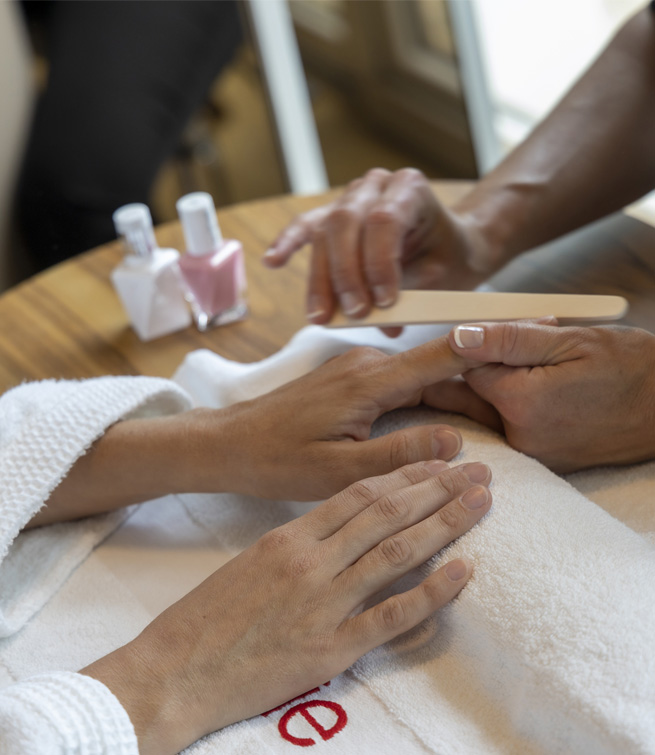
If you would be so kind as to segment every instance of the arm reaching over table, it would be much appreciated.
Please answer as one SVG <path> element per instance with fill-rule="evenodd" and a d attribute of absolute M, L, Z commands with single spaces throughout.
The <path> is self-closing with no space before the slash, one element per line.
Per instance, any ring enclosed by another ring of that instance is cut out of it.
<path fill-rule="evenodd" d="M 280 235 L 265 255 L 265 263 L 278 268 L 306 244 L 312 245 L 307 307 L 307 319 L 320 325 L 330 321 L 338 302 L 348 317 L 365 317 L 373 304 L 382 307 L 393 304 L 400 288 L 470 289 L 519 254 L 622 208 L 655 187 L 655 153 L 652 136 L 655 130 L 655 14 L 652 7 L 641 10 L 627 22 L 580 80 L 530 136 L 453 207 L 445 208 L 436 200 L 424 175 L 410 168 L 393 173 L 378 169 L 351 183 L 337 201 L 299 216 Z"/>

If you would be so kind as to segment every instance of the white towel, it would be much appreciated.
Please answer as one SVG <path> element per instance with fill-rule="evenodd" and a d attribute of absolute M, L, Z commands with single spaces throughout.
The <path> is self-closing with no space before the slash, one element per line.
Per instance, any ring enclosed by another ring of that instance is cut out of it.
<path fill-rule="evenodd" d="M 655 550 L 645 537 L 618 521 L 538 463 L 513 451 L 497 436 L 464 419 L 439 416 L 460 426 L 466 443 L 460 460 L 485 460 L 494 470 L 494 506 L 489 516 L 451 547 L 448 557 L 463 552 L 473 558 L 477 571 L 457 601 L 405 637 L 366 656 L 348 671 L 301 700 L 209 736 L 189 750 L 195 753 L 292 753 L 313 741 L 317 752 L 329 753 L 616 752 L 655 752 Z M 154 615 L 264 531 L 308 509 L 308 504 L 262 501 L 234 495 L 170 497 L 141 506 L 120 529 L 92 553 L 41 612 L 13 637 L 0 642 L 0 685 L 38 671 L 78 668 L 130 638 Z M 176 377 L 198 403 L 217 406 L 259 394 L 295 377 L 354 343 L 372 343 L 394 352 L 439 333 L 437 329 L 411 329 L 398 341 L 365 328 L 339 333 L 308 327 L 277 355 L 256 365 L 237 365 L 205 351 L 189 355 Z M 618 516 L 630 507 L 628 522 L 645 535 L 655 533 L 655 463 L 629 469 L 581 473 L 572 480 L 600 498 L 612 487 L 618 495 L 600 503 Z M 435 414 L 424 409 L 393 413 L 376 424 L 377 433 L 405 423 L 435 421 Z"/>
<path fill-rule="evenodd" d="M 463 419 L 440 416 L 438 421 L 449 421 L 461 428 L 465 441 L 460 461 L 482 459 L 494 470 L 494 508 L 484 521 L 450 548 L 447 557 L 466 553 L 476 564 L 475 576 L 454 604 L 405 637 L 364 657 L 343 680 L 333 681 L 329 694 L 345 700 L 350 696 L 339 685 L 363 687 L 354 711 L 389 737 L 387 751 L 394 751 L 392 732 L 411 731 L 420 744 L 417 750 L 444 753 L 497 752 L 655 752 L 655 549 L 647 540 L 608 514 L 534 460 L 513 451 L 500 437 Z M 339 334 L 308 327 L 276 356 L 258 365 L 234 365 L 209 352 L 193 352 L 179 369 L 175 379 L 204 404 L 223 405 L 258 394 L 295 377 L 355 343 L 373 340 L 390 352 L 407 346 L 362 329 Z M 223 507 L 197 496 L 186 500 L 194 519 L 216 535 L 221 547 L 242 549 L 256 536 L 307 509 L 301 504 L 257 501 L 227 495 Z M 655 462 L 618 470 L 594 470 L 571 476 L 576 485 L 591 492 L 612 514 L 621 515 L 641 534 L 655 533 Z M 435 413 L 424 409 L 395 412 L 377 423 L 376 433 L 383 433 L 402 425 L 435 422 Z M 349 726 L 331 740 L 335 752 L 363 746 Z M 260 734 L 260 724 L 247 736 L 245 726 L 238 729 L 245 740 Z"/>

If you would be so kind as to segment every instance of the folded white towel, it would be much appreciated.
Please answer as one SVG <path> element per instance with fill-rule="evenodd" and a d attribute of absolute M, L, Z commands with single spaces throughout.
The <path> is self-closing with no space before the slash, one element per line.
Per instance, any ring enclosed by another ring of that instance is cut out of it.
<path fill-rule="evenodd" d="M 212 735 L 189 749 L 195 753 L 292 753 L 315 742 L 322 753 L 438 753 L 655 752 L 655 552 L 651 544 L 537 463 L 508 448 L 501 438 L 467 421 L 422 410 L 395 412 L 377 423 L 376 432 L 385 432 L 403 423 L 451 421 L 461 427 L 466 443 L 460 460 L 483 459 L 494 469 L 494 506 L 482 523 L 452 546 L 448 557 L 464 552 L 475 561 L 476 573 L 458 599 L 415 631 L 362 659 L 353 668 L 305 698 Z M 156 612 L 266 530 L 308 509 L 306 504 L 261 501 L 236 495 L 171 497 L 144 505 L 84 562 L 38 615 L 13 637 L 0 642 L 0 685 L 41 670 L 79 668 L 134 635 Z M 237 365 L 205 351 L 188 356 L 177 377 L 197 403 L 218 406 L 259 394 L 295 377 L 356 342 L 372 343 L 389 351 L 401 350 L 426 337 L 428 329 L 411 329 L 397 342 L 368 329 L 336 333 L 308 327 L 275 357 L 254 365 Z M 600 470 L 573 476 L 573 481 L 601 499 L 608 488 L 616 493 L 598 502 L 616 514 L 626 513 L 641 534 L 655 533 L 655 463 L 624 470 Z"/>
<path fill-rule="evenodd" d="M 355 678 L 368 692 L 347 708 L 359 720 L 374 721 L 391 743 L 399 731 L 411 731 L 424 750 L 441 753 L 504 752 L 655 752 L 655 549 L 648 541 L 598 507 L 536 461 L 512 450 L 500 437 L 461 418 L 438 416 L 426 409 L 395 412 L 376 423 L 377 434 L 408 424 L 449 421 L 461 428 L 465 441 L 460 461 L 483 459 L 494 471 L 494 506 L 489 516 L 438 559 L 464 554 L 475 560 L 475 575 L 455 603 L 403 638 L 366 656 L 349 672 L 350 681 L 334 680 L 328 697 L 348 701 L 345 689 Z M 367 330 L 350 331 L 346 336 L 308 327 L 275 357 L 257 365 L 235 365 L 207 351 L 190 354 L 175 377 L 200 404 L 223 405 L 258 394 L 295 377 L 356 342 L 370 341 Z M 264 531 L 300 513 L 307 505 L 258 501 L 238 496 L 224 496 L 222 506 L 202 496 L 184 498 L 195 520 L 215 535 L 221 547 L 240 549 Z M 620 470 L 594 470 L 572 476 L 574 483 L 593 492 L 613 514 L 627 513 L 630 522 L 645 535 L 655 532 L 655 463 Z M 363 746 L 354 731 L 359 723 L 330 741 L 337 752 Z M 260 723 L 252 728 L 238 727 L 245 753 L 264 736 Z M 390 351 L 405 348 L 405 344 L 374 334 L 375 342 Z M 293 724 L 311 738 L 312 727 L 296 716 Z"/>

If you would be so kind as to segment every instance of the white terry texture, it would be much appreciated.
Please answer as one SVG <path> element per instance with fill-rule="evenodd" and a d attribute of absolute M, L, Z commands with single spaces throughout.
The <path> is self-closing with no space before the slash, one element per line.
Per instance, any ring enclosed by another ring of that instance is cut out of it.
<path fill-rule="evenodd" d="M 618 518 L 627 515 L 632 531 L 536 462 L 514 452 L 496 435 L 460 418 L 416 410 L 393 413 L 376 424 L 376 434 L 411 422 L 451 421 L 462 428 L 466 446 L 459 462 L 478 458 L 490 464 L 494 473 L 492 513 L 453 546 L 449 556 L 464 552 L 475 561 L 475 575 L 457 600 L 408 635 L 370 654 L 309 698 L 332 700 L 348 712 L 348 724 L 325 742 L 299 715 L 293 719 L 290 730 L 295 736 L 313 738 L 320 753 L 462 753 L 655 753 L 654 592 L 653 549 L 645 538 L 655 532 L 655 463 L 618 470 L 594 470 L 573 476 L 573 482 Z M 135 636 L 155 614 L 268 529 L 308 510 L 308 504 L 263 501 L 236 495 L 189 495 L 145 503 L 74 571 L 43 609 L 13 636 L 0 641 L 0 688 L 43 670 L 78 669 Z M 359 342 L 398 352 L 442 333 L 442 328 L 410 328 L 402 338 L 394 341 L 368 328 L 337 332 L 307 327 L 279 354 L 253 365 L 235 364 L 206 351 L 190 354 L 176 376 L 198 405 L 221 406 L 269 391 Z M 288 705 L 279 711 L 231 726 L 189 747 L 191 753 L 297 753 L 299 747 L 281 738 L 278 724 Z M 67 542 L 81 561 L 93 545 L 77 543 L 81 530 Z M 57 527 L 49 527 L 42 548 L 57 547 Z M 335 720 L 330 711 L 313 709 L 327 729 Z M 407 578 L 402 587 L 412 584 L 420 574 Z"/>
<path fill-rule="evenodd" d="M 110 425 L 130 415 L 169 414 L 189 407 L 189 398 L 175 384 L 160 378 L 134 377 L 110 377 L 82 381 L 59 382 L 52 380 L 22 385 L 6 393 L 0 400 L 0 512 L 0 638 L 13 634 L 43 606 L 90 551 L 120 524 L 129 513 L 125 510 L 76 522 L 28 531 L 17 537 L 21 529 L 38 511 L 75 462 Z"/>
<path fill-rule="evenodd" d="M 464 419 L 421 409 L 394 412 L 376 423 L 376 435 L 411 424 L 448 421 L 461 428 L 465 447 L 457 462 L 483 460 L 492 468 L 494 505 L 487 518 L 438 557 L 436 564 L 465 553 L 475 563 L 475 574 L 456 601 L 406 636 L 363 657 L 347 674 L 362 683 L 357 698 L 357 723 L 320 746 L 328 754 L 362 746 L 354 736 L 363 720 L 374 716 L 378 727 L 388 738 L 387 752 L 394 751 L 399 732 L 412 733 L 403 752 L 468 753 L 655 753 L 655 548 L 641 534 L 655 533 L 655 463 L 643 464 L 624 470 L 593 470 L 572 476 L 575 484 L 602 499 L 606 489 L 616 492 L 600 502 L 613 514 L 625 513 L 634 530 L 614 518 L 536 461 L 512 450 L 501 437 Z M 256 365 L 237 365 L 204 350 L 189 355 L 174 378 L 200 403 L 219 406 L 258 395 L 303 373 L 357 342 L 373 342 L 391 352 L 407 348 L 407 341 L 394 342 L 364 329 L 338 333 L 314 327 L 302 330 L 282 352 Z M 262 532 L 306 510 L 301 504 L 258 501 L 230 494 L 218 507 L 214 498 L 186 496 L 188 511 L 200 526 L 215 533 L 220 546 L 238 551 Z M 261 719 L 217 734 L 196 746 L 198 752 L 219 752 L 221 745 L 235 752 L 266 751 Z M 272 752 L 293 752 L 295 747 L 279 740 L 268 742 Z M 334 679 L 330 694 L 342 694 L 347 678 Z"/>
<path fill-rule="evenodd" d="M 88 676 L 67 672 L 60 672 L 35 676 L 0 691 L 0 753 L 7 755 L 138 755 L 138 746 L 134 730 L 129 718 L 118 700 L 103 684 Z"/>

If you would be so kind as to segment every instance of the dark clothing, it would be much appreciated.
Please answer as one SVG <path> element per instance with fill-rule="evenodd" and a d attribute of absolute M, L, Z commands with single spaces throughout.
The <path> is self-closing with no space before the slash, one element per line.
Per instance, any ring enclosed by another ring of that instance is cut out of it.
<path fill-rule="evenodd" d="M 126 0 L 119 2 L 56 0 L 44 8 L 44 44 L 50 67 L 47 86 L 37 106 L 18 191 L 17 202 L 19 228 L 38 267 L 44 267 L 114 238 L 111 214 L 118 206 L 131 202 L 145 202 L 158 169 L 174 150 L 190 116 L 199 107 L 217 73 L 229 60 L 241 40 L 238 7 L 233 0 Z"/>

